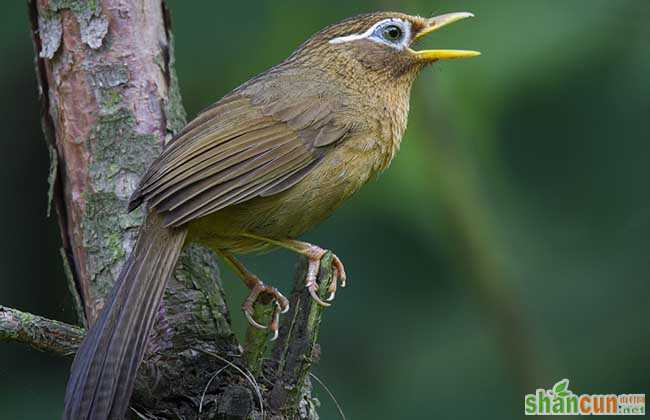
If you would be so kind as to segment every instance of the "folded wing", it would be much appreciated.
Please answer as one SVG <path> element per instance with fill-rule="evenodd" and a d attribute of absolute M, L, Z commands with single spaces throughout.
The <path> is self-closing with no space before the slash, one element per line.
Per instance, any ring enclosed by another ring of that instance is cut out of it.
<path fill-rule="evenodd" d="M 318 165 L 327 151 L 348 134 L 351 127 L 338 123 L 332 114 L 333 103 L 317 96 L 299 95 L 295 98 L 274 97 L 272 93 L 276 89 L 253 89 L 249 86 L 247 91 L 234 92 L 203 112 L 182 131 L 152 165 L 142 179 L 138 189 L 131 198 L 130 210 L 146 201 L 162 215 L 167 226 L 178 226 L 229 206 L 239 204 L 256 197 L 277 194 L 293 186 Z"/>

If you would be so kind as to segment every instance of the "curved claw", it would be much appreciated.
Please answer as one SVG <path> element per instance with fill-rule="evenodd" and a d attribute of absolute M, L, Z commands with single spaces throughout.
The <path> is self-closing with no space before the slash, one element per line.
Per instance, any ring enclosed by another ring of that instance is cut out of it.
<path fill-rule="evenodd" d="M 309 259 L 309 266 L 306 281 L 306 285 L 312 298 L 320 305 L 326 307 L 331 306 L 330 302 L 335 298 L 338 282 L 341 281 L 341 287 L 346 287 L 346 278 L 347 278 L 344 267 L 340 259 L 334 254 L 332 258 L 333 278 L 328 288 L 329 295 L 326 299 L 327 302 L 323 301 L 318 294 L 318 287 L 316 280 L 320 267 L 321 259 L 326 251 L 314 245 L 310 245 L 306 254 Z"/>
<path fill-rule="evenodd" d="M 278 338 L 279 332 L 279 320 L 280 314 L 282 310 L 280 304 L 276 302 L 276 305 L 274 309 L 273 315 L 273 319 L 269 327 L 272 332 L 272 337 L 271 335 L 270 341 L 274 341 Z"/>
<path fill-rule="evenodd" d="M 288 299 L 283 295 L 275 288 L 271 288 L 273 289 L 273 295 L 275 299 L 275 302 L 279 309 L 281 314 L 283 314 L 289 311 L 290 307 L 290 305 Z"/>
<path fill-rule="evenodd" d="M 335 267 L 334 272 L 335 270 L 335 274 L 332 280 L 328 288 L 329 295 L 326 300 L 329 302 L 333 301 L 335 297 L 337 289 L 337 282 L 338 272 Z"/>
<path fill-rule="evenodd" d="M 337 276 L 341 283 L 341 287 L 346 287 L 347 276 L 345 270 L 344 266 L 339 258 L 335 255 L 333 255 L 332 265 L 334 266 L 336 272 L 336 276 Z M 336 279 L 333 280 L 336 281 Z"/>
<path fill-rule="evenodd" d="M 258 282 L 251 290 L 251 292 L 242 305 L 242 309 L 250 325 L 257 329 L 266 330 L 268 329 L 272 332 L 271 341 L 277 339 L 279 332 L 279 318 L 281 313 L 286 313 L 289 309 L 289 300 L 281 294 L 276 288 L 264 285 L 259 279 Z M 259 295 L 264 293 L 271 296 L 275 305 L 273 309 L 272 321 L 268 326 L 262 325 L 253 318 L 253 306 Z"/>
<path fill-rule="evenodd" d="M 278 338 L 279 334 L 279 330 L 277 329 L 271 331 L 273 331 L 273 334 L 269 340 L 270 341 L 274 341 Z"/>
<path fill-rule="evenodd" d="M 253 327 L 263 330 L 267 329 L 267 326 L 260 324 L 256 321 L 254 319 L 248 310 L 244 309 L 243 311 L 248 321 Z"/>
<path fill-rule="evenodd" d="M 318 295 L 317 291 L 317 287 L 316 283 L 312 282 L 306 286 L 313 300 L 317 302 L 318 304 L 322 306 L 327 307 L 331 306 L 331 304 L 323 301 Z"/>

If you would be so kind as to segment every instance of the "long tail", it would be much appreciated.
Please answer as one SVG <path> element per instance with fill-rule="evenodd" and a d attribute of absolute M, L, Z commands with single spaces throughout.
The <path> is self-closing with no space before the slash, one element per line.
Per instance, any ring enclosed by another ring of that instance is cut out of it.
<path fill-rule="evenodd" d="M 103 310 L 85 338 L 75 357 L 67 386 L 63 416 L 63 420 L 122 420 L 128 407 L 138 366 L 142 360 L 145 348 L 167 281 L 174 269 L 187 233 L 186 229 L 165 228 L 161 218 L 152 211 L 143 225 L 134 249 L 121 272 Z"/>

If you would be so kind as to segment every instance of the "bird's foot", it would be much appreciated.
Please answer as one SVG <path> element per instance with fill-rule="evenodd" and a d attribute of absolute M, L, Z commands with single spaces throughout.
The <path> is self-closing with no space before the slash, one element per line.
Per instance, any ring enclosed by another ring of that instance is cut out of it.
<path fill-rule="evenodd" d="M 320 268 L 321 260 L 327 251 L 315 245 L 304 243 L 305 247 L 300 252 L 308 258 L 308 270 L 305 284 L 312 298 L 319 304 L 326 307 L 332 305 L 329 303 L 334 299 L 337 289 L 337 285 L 340 280 L 341 287 L 346 287 L 346 276 L 345 269 L 341 261 L 336 255 L 332 254 L 333 277 L 328 289 L 329 295 L 326 302 L 322 300 L 318 294 L 318 285 L 316 281 Z"/>
<path fill-rule="evenodd" d="M 308 272 L 305 281 L 305 285 L 311 296 L 319 305 L 327 307 L 334 298 L 337 290 L 339 280 L 341 287 L 346 287 L 346 276 L 345 269 L 341 261 L 336 255 L 332 254 L 333 279 L 328 287 L 329 294 L 326 301 L 322 300 L 318 294 L 318 286 L 317 279 L 320 269 L 321 259 L 328 252 L 325 249 L 309 243 L 292 239 L 279 240 L 267 238 L 251 234 L 244 234 L 244 236 L 272 244 L 273 245 L 285 248 L 305 256 L 308 258 Z"/>
<path fill-rule="evenodd" d="M 274 287 L 266 285 L 256 277 L 250 279 L 254 284 L 249 295 L 242 304 L 242 309 L 249 323 L 254 327 L 260 329 L 269 329 L 272 334 L 271 341 L 275 340 L 278 336 L 279 326 L 279 320 L 280 314 L 285 313 L 289 310 L 289 300 Z M 265 294 L 270 296 L 274 305 L 272 317 L 270 324 L 266 326 L 259 323 L 253 318 L 254 311 L 253 306 L 261 294 Z"/>

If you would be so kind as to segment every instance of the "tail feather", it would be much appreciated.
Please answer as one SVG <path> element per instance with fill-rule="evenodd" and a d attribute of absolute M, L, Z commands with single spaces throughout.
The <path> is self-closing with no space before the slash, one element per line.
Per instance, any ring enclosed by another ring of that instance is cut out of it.
<path fill-rule="evenodd" d="M 142 359 L 151 328 L 168 279 L 172 273 L 183 245 L 187 230 L 165 228 L 161 217 L 151 212 L 142 228 L 134 249 L 121 272 L 103 310 L 85 338 L 75 357 L 66 392 L 63 420 L 121 420 L 127 411 L 138 367 Z"/>
<path fill-rule="evenodd" d="M 109 418 L 122 418 L 123 414 L 127 410 L 132 390 L 132 387 L 128 389 L 119 385 L 129 380 L 133 380 L 136 376 L 142 357 L 137 358 L 133 357 L 126 361 L 122 364 L 122 368 L 115 382 L 118 387 L 113 389 L 113 404 Z M 162 255 L 158 262 L 154 275 L 161 278 L 167 273 L 171 273 L 175 267 L 179 252 L 169 249 L 167 253 Z M 142 306 L 143 313 L 155 312 L 158 306 L 165 289 L 165 283 L 159 282 L 155 284 L 155 289 L 150 290 L 147 300 Z M 155 316 L 148 317 L 142 316 L 140 319 L 142 320 L 141 324 L 136 326 L 136 331 L 140 330 L 150 332 L 155 321 Z M 141 335 L 138 340 L 137 346 L 141 346 L 144 351 L 149 334 Z"/>

